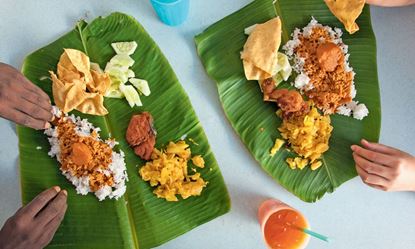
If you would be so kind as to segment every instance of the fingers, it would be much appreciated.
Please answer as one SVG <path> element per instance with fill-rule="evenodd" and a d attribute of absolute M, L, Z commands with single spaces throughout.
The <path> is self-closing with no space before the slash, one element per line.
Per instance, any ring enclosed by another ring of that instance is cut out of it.
<path fill-rule="evenodd" d="M 24 90 L 24 91 L 22 94 L 22 98 L 42 108 L 46 111 L 50 113 L 52 109 L 52 108 L 49 97 L 45 98 L 44 97 L 32 92 L 28 90 Z"/>
<path fill-rule="evenodd" d="M 387 188 L 384 186 L 377 185 L 366 183 L 367 185 L 373 188 L 378 189 L 383 191 L 387 191 Z"/>
<path fill-rule="evenodd" d="M 391 155 L 395 155 L 400 154 L 403 152 L 399 150 L 392 147 L 387 146 L 382 144 L 376 143 L 371 143 L 364 139 L 362 139 L 361 142 L 364 147 L 370 150 L 381 153 Z"/>
<path fill-rule="evenodd" d="M 1 90 L 0 93 L 0 116 L 22 125 L 37 129 L 43 129 L 46 127 L 51 127 L 46 124 L 46 122 L 51 120 L 53 116 L 51 112 L 52 108 L 48 95 L 38 87 L 32 83 L 21 73 L 12 67 L 4 64 L 0 64 L 0 69 L 2 73 L 0 77 L 1 84 L 0 85 Z"/>
<path fill-rule="evenodd" d="M 355 153 L 353 153 L 353 157 L 356 164 L 366 172 L 370 174 L 380 176 L 384 178 L 388 179 L 391 177 L 389 177 L 391 169 L 388 167 L 382 165 L 376 164 L 362 157 Z"/>
<path fill-rule="evenodd" d="M 55 232 L 57 228 L 58 228 L 64 217 L 67 209 L 67 205 L 66 204 L 58 215 L 57 215 L 48 222 L 45 227 L 47 228 L 45 229 L 52 229 L 53 232 Z M 53 229 L 56 228 L 55 230 Z"/>
<path fill-rule="evenodd" d="M 45 208 L 40 212 L 38 214 L 36 218 L 37 219 L 42 223 L 40 224 L 47 224 L 57 216 L 64 214 L 66 211 L 67 205 L 66 200 L 67 202 L 67 194 L 66 190 L 61 190 L 58 195 L 56 195 L 54 199 L 49 201 L 49 202 Z"/>
<path fill-rule="evenodd" d="M 43 99 L 49 102 L 50 102 L 50 99 L 48 95 L 39 87 L 34 84 L 27 79 L 26 77 L 22 76 L 22 81 L 24 84 L 25 89 L 29 90 L 30 91 L 37 95 Z"/>
<path fill-rule="evenodd" d="M 370 161 L 384 165 L 390 165 L 395 161 L 395 157 L 377 152 L 367 149 L 361 147 L 357 145 L 352 145 L 351 148 L 354 153 Z"/>
<path fill-rule="evenodd" d="M 66 207 L 65 206 L 65 210 L 60 214 L 56 216 L 50 221 L 46 225 L 43 230 L 44 230 L 42 235 L 39 240 L 40 240 L 42 245 L 44 246 L 48 245 L 51 241 L 53 237 L 60 225 L 64 217 L 66 209 Z"/>
<path fill-rule="evenodd" d="M 363 169 L 357 165 L 356 164 L 356 169 L 363 182 L 367 184 L 384 186 L 388 185 L 388 180 L 380 176 L 370 174 Z"/>
<path fill-rule="evenodd" d="M 51 113 L 52 108 L 48 102 L 42 104 L 50 107 L 43 108 L 41 103 L 37 104 L 33 102 L 32 102 L 25 97 L 24 96 L 22 100 L 21 98 L 20 104 L 14 108 L 18 110 L 25 113 L 35 119 L 44 121 L 45 122 L 51 121 L 52 117 L 53 117 L 52 112 Z M 28 95 L 25 95 L 29 98 L 33 98 L 33 101 L 36 101 L 36 96 L 31 95 L 30 91 Z"/>
<path fill-rule="evenodd" d="M 36 216 L 39 212 L 41 210 L 47 205 L 49 201 L 53 199 L 59 192 L 60 191 L 60 187 L 56 186 L 51 188 L 44 191 L 37 196 L 28 204 L 23 208 L 22 207 L 21 212 L 25 212 L 27 214 L 32 217 Z"/>
<path fill-rule="evenodd" d="M 16 123 L 25 126 L 35 129 L 39 130 L 49 128 L 50 124 L 49 123 L 42 120 L 35 119 L 24 113 L 20 111 L 16 110 L 12 108 L 8 108 L 6 107 L 2 113 L 2 117 L 3 117 Z"/>

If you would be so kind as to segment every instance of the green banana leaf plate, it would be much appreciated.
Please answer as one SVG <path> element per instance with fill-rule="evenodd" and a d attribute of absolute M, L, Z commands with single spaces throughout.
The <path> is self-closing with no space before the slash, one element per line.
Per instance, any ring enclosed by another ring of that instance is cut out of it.
<path fill-rule="evenodd" d="M 210 149 L 207 139 L 188 98 L 168 62 L 156 44 L 135 19 L 122 13 L 114 13 L 106 17 L 100 17 L 88 24 L 82 21 L 77 24 L 76 28 L 52 43 L 28 56 L 24 61 L 23 74 L 51 96 L 51 81 L 47 78 L 49 69 L 56 71 L 56 66 L 64 48 L 73 48 L 86 52 L 91 60 L 104 67 L 107 61 L 115 54 L 110 44 L 117 41 L 136 41 L 139 47 L 132 56 L 135 62 L 133 69 L 137 76 L 148 80 L 153 94 L 142 99 L 143 107 L 131 109 L 125 99 L 106 99 L 104 104 L 109 111 L 108 115 L 104 117 L 85 115 L 75 112 L 102 129 L 101 134 L 102 138 L 113 137 L 120 142 L 118 148 L 125 152 L 129 179 L 126 194 L 118 200 L 107 200 L 100 202 L 91 193 L 86 196 L 77 195 L 73 187 L 60 172 L 58 162 L 46 155 L 50 147 L 44 132 L 18 126 L 20 157 L 20 171 L 23 203 L 27 203 L 44 189 L 56 185 L 68 190 L 68 209 L 63 222 L 48 248 L 83 249 L 151 248 L 161 244 L 229 211 L 230 201 L 224 181 L 216 161 Z M 132 114 L 147 111 L 152 113 L 158 133 L 156 148 L 160 148 L 170 141 L 176 141 L 186 134 L 200 145 L 191 144 L 192 153 L 203 155 L 207 165 L 200 173 L 209 183 L 200 196 L 174 202 L 168 202 L 155 196 L 149 184 L 143 181 L 138 174 L 138 167 L 144 164 L 133 152 L 124 139 L 125 132 Z M 40 150 L 35 149 L 40 146 Z"/>
<path fill-rule="evenodd" d="M 343 41 L 349 46 L 350 62 L 356 73 L 355 82 L 357 90 L 357 100 L 367 105 L 370 113 L 362 122 L 352 118 L 338 115 L 332 115 L 332 124 L 334 128 L 330 141 L 330 149 L 322 156 L 323 166 L 319 170 L 313 171 L 307 167 L 302 170 L 291 170 L 285 162 L 286 157 L 293 155 L 282 149 L 273 157 L 269 157 L 269 151 L 276 138 L 281 136 L 277 130 L 281 122 L 275 115 L 276 105 L 264 103 L 257 82 L 247 81 L 244 75 L 240 54 L 247 37 L 244 33 L 245 28 L 257 23 L 262 23 L 276 16 L 280 16 L 283 28 L 282 37 L 282 44 L 288 41 L 290 35 L 296 27 L 301 28 L 307 25 L 313 15 L 322 24 L 344 29 L 342 24 L 333 16 L 323 1 L 319 0 L 255 0 L 249 5 L 217 22 L 195 37 L 198 53 L 208 74 L 217 84 L 220 99 L 226 115 L 234 129 L 253 156 L 270 176 L 291 192 L 306 202 L 314 202 L 321 198 L 325 193 L 331 193 L 343 183 L 357 175 L 354 165 L 350 145 L 357 143 L 363 137 L 369 140 L 377 141 L 379 137 L 381 116 L 379 88 L 378 84 L 376 60 L 376 42 L 371 26 L 369 6 L 365 6 L 364 11 L 357 21 L 361 30 L 351 36 L 347 34 L 343 34 Z"/>

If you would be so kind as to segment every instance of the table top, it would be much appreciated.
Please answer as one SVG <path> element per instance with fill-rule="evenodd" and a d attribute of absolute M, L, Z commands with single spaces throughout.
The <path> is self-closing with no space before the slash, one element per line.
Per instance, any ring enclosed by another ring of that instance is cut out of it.
<path fill-rule="evenodd" d="M 44 0 L 40 1 L 4 0 L 0 9 L 0 61 L 20 67 L 25 55 L 51 42 L 72 28 L 75 21 L 87 15 L 90 19 L 116 11 L 121 11 L 136 17 L 158 44 L 170 62 L 190 98 L 207 135 L 224 177 L 232 200 L 232 209 L 229 213 L 197 228 L 159 247 L 164 249 L 173 248 L 188 249 L 196 247 L 202 248 L 264 248 L 256 215 L 259 204 L 267 198 L 277 198 L 302 211 L 308 219 L 312 228 L 333 238 L 335 242 L 328 244 L 313 239 L 308 248 L 333 248 L 340 249 L 361 248 L 370 249 L 409 248 L 415 246 L 415 194 L 406 192 L 388 193 L 369 188 L 356 178 L 342 185 L 335 193 L 326 195 L 321 201 L 313 204 L 303 202 L 280 186 L 263 171 L 244 146 L 226 119 L 219 100 L 215 84 L 206 74 L 196 53 L 193 37 L 211 24 L 246 5 L 251 0 L 230 0 L 216 1 L 192 0 L 189 19 L 182 26 L 173 28 L 162 24 L 154 13 L 149 2 L 144 0 L 103 1 L 99 0 Z M 414 91 L 415 77 L 415 50 L 413 46 L 415 39 L 415 6 L 395 9 L 372 7 L 372 19 L 377 41 L 378 65 L 382 104 L 382 121 L 381 142 L 415 154 L 415 133 L 412 128 L 415 121 L 412 109 L 415 104 Z M 0 118 L 0 225 L 21 206 L 18 171 L 18 142 L 13 124 Z"/>

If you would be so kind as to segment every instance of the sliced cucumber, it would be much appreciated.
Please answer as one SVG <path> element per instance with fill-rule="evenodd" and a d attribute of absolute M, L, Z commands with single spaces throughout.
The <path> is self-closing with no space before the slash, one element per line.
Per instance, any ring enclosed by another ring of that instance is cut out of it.
<path fill-rule="evenodd" d="M 127 82 L 128 81 L 128 77 L 124 76 L 126 75 L 122 73 L 115 75 L 114 72 L 111 72 L 110 76 L 111 82 L 111 84 L 123 84 Z"/>
<path fill-rule="evenodd" d="M 120 99 L 124 97 L 124 95 L 121 91 L 117 89 L 112 89 L 114 90 L 108 90 L 105 95 L 105 97 L 112 98 L 118 98 Z"/>
<path fill-rule="evenodd" d="M 135 51 L 137 47 L 137 43 L 134 41 L 130 41 L 132 42 L 116 42 L 111 44 L 111 45 L 116 53 L 117 54 L 121 54 L 132 55 Z"/>
<path fill-rule="evenodd" d="M 147 96 L 151 93 L 147 81 L 135 78 L 135 72 L 129 68 L 136 62 L 129 56 L 134 53 L 137 47 L 137 43 L 134 41 L 130 42 L 116 42 L 111 44 L 116 54 L 107 64 L 104 71 L 109 74 L 111 81 L 111 85 L 105 96 L 112 98 L 121 98 L 125 97 L 131 107 L 135 106 L 142 106 L 142 103 L 140 99 L 139 92 L 146 96 Z M 135 86 L 129 85 L 125 85 L 129 80 Z"/>
<path fill-rule="evenodd" d="M 128 73 L 126 72 L 130 69 L 129 68 L 128 66 L 115 65 L 111 63 L 108 62 L 105 67 L 104 71 L 107 72 L 114 68 L 119 71 L 123 72 L 124 73 Z"/>
<path fill-rule="evenodd" d="M 134 64 L 135 61 L 128 55 L 124 54 L 118 54 L 113 57 L 112 58 L 109 63 L 112 65 L 114 65 L 130 67 Z"/>
<path fill-rule="evenodd" d="M 277 57 L 278 59 L 278 64 L 281 65 L 281 70 L 283 70 L 288 71 L 291 67 L 290 63 L 289 62 L 288 56 L 283 53 L 279 52 L 278 53 Z"/>
<path fill-rule="evenodd" d="M 278 52 L 277 55 L 277 59 L 278 61 L 276 69 L 273 71 L 275 72 L 273 76 L 273 77 L 276 82 L 276 84 L 278 84 L 283 81 L 287 81 L 292 72 L 292 68 L 289 62 L 289 60 L 287 56 L 285 54 Z"/>
<path fill-rule="evenodd" d="M 109 88 L 105 94 L 105 97 L 116 98 L 123 98 L 124 96 L 124 94 L 119 90 L 120 83 L 111 84 Z"/>
<path fill-rule="evenodd" d="M 127 73 L 127 77 L 130 78 L 134 78 L 135 76 L 135 74 L 133 70 L 129 69 L 128 69 Z"/>
<path fill-rule="evenodd" d="M 278 73 L 274 75 L 273 78 L 275 82 L 275 86 L 277 87 L 283 80 L 283 78 L 280 73 Z"/>
<path fill-rule="evenodd" d="M 105 71 L 110 77 L 113 85 L 114 84 L 118 83 L 118 84 L 122 83 L 126 83 L 128 80 L 129 71 L 128 67 L 120 66 L 116 66 L 109 64 L 107 64 Z"/>
<path fill-rule="evenodd" d="M 292 68 L 290 67 L 286 70 L 284 70 L 284 69 L 279 72 L 279 73 L 282 77 L 284 81 L 287 81 L 289 77 L 290 77 L 292 72 Z"/>
<path fill-rule="evenodd" d="M 146 80 L 134 78 L 132 78 L 128 80 L 135 88 L 144 95 L 147 96 L 149 96 L 151 93 L 148 83 Z"/>
<path fill-rule="evenodd" d="M 129 85 L 120 84 L 119 88 L 120 90 L 124 95 L 128 102 L 130 106 L 131 107 L 135 106 L 133 105 L 142 106 L 142 103 L 140 99 L 139 95 L 137 91 L 133 86 Z"/>

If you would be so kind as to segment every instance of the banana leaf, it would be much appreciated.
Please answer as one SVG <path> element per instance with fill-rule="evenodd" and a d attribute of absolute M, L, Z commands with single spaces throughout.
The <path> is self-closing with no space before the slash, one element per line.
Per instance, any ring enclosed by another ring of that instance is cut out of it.
<path fill-rule="evenodd" d="M 85 115 L 74 112 L 102 129 L 101 138 L 113 137 L 120 142 L 118 148 L 125 152 L 129 179 L 126 194 L 118 200 L 107 200 L 100 202 L 91 193 L 86 196 L 77 195 L 72 185 L 61 175 L 57 161 L 46 155 L 50 147 L 46 137 L 42 132 L 19 126 L 18 129 L 20 156 L 20 171 L 23 203 L 27 203 L 44 189 L 56 185 L 68 190 L 68 209 L 62 224 L 48 248 L 98 248 L 103 249 L 130 248 L 149 248 L 154 247 L 174 238 L 206 222 L 227 212 L 230 207 L 230 201 L 224 181 L 216 161 L 211 151 L 206 137 L 187 96 L 166 59 L 158 47 L 138 22 L 130 16 L 120 13 L 114 13 L 104 18 L 100 17 L 88 24 L 82 21 L 77 24 L 76 28 L 52 43 L 26 57 L 23 67 L 23 74 L 51 96 L 51 80 L 47 78 L 49 69 L 54 71 L 64 47 L 78 49 L 87 53 L 91 60 L 98 63 L 103 68 L 108 60 L 115 54 L 110 44 L 117 41 L 137 41 L 139 47 L 132 56 L 135 61 L 133 69 L 137 77 L 147 79 L 153 92 L 150 96 L 142 98 L 143 107 L 130 108 L 125 99 L 106 99 L 104 104 L 109 111 L 108 115 L 104 117 Z M 174 202 L 168 202 L 155 196 L 150 185 L 142 180 L 138 174 L 138 167 L 144 164 L 129 147 L 124 138 L 131 114 L 148 111 L 153 115 L 158 133 L 156 148 L 162 147 L 170 141 L 176 141 L 185 134 L 200 145 L 191 144 L 192 153 L 203 155 L 207 165 L 200 173 L 209 183 L 200 196 Z"/>
<path fill-rule="evenodd" d="M 351 36 L 347 34 L 343 34 L 343 41 L 349 46 L 350 62 L 356 73 L 355 82 L 357 90 L 357 100 L 366 104 L 370 112 L 369 116 L 362 121 L 339 115 L 332 115 L 332 124 L 334 128 L 329 144 L 330 148 L 322 157 L 323 166 L 319 170 L 313 171 L 308 167 L 302 170 L 291 170 L 285 162 L 286 157 L 295 155 L 284 150 L 280 150 L 274 157 L 270 157 L 269 152 L 276 138 L 281 137 L 277 129 L 282 121 L 275 116 L 276 105 L 262 102 L 262 94 L 256 81 L 247 81 L 244 75 L 240 54 L 247 37 L 244 33 L 245 28 L 257 23 L 262 23 L 276 16 L 280 16 L 282 20 L 282 44 L 288 41 L 290 35 L 296 27 L 301 28 L 307 25 L 313 15 L 322 24 L 343 28 L 342 24 L 332 15 L 323 1 L 319 0 L 280 0 L 276 1 L 268 0 L 257 0 L 238 11 L 210 26 L 203 32 L 195 37 L 198 53 L 208 74 L 217 84 L 220 99 L 226 115 L 234 129 L 253 156 L 270 176 L 288 190 L 306 202 L 314 202 L 321 198 L 326 193 L 331 193 L 343 183 L 357 175 L 349 146 L 356 143 L 363 137 L 369 140 L 377 141 L 379 137 L 381 116 L 379 88 L 378 84 L 376 60 L 376 42 L 371 26 L 369 6 L 365 6 L 364 10 L 357 22 L 361 30 Z M 292 76 L 289 81 L 294 81 Z"/>

